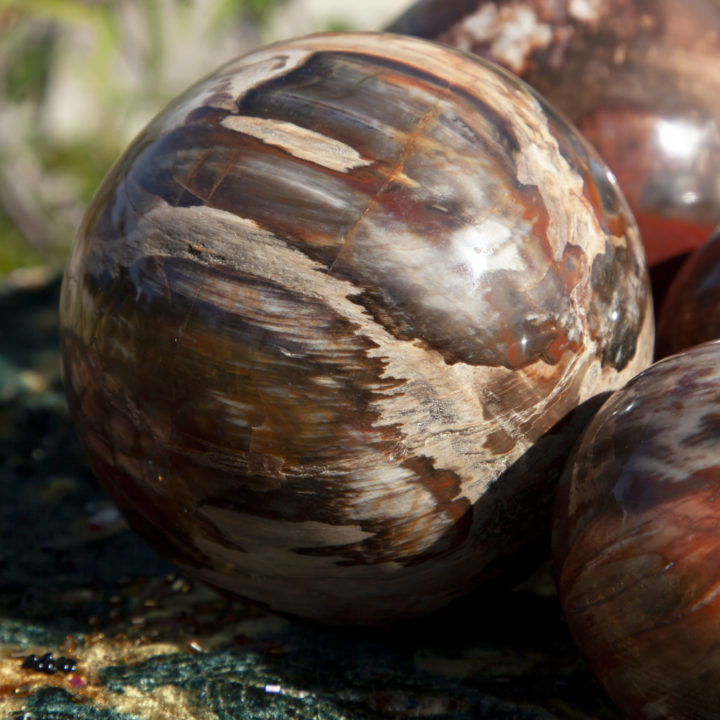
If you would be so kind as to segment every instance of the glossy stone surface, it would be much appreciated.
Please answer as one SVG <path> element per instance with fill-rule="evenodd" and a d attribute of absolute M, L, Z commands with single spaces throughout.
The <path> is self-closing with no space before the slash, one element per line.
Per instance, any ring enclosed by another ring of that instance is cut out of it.
<path fill-rule="evenodd" d="M 273 45 L 231 62 L 182 96 L 149 125 L 106 179 L 86 215 L 67 265 L 61 304 L 64 376 L 72 413 L 94 469 L 133 526 L 174 563 L 210 584 L 293 613 L 339 622 L 373 622 L 431 611 L 503 570 L 504 561 L 536 542 L 548 526 L 554 482 L 578 425 L 565 415 L 595 394 L 621 385 L 650 362 L 654 330 L 647 278 L 637 230 L 616 187 L 593 152 L 531 92 L 507 74 L 454 50 L 415 39 L 371 34 L 328 34 Z"/>
<path fill-rule="evenodd" d="M 720 185 L 716 179 L 720 160 L 720 4 L 712 0 L 506 0 L 422 0 L 390 26 L 391 30 L 438 40 L 491 59 L 519 74 L 581 129 L 613 171 L 636 216 L 650 266 L 700 246 L 720 219 Z"/>
<path fill-rule="evenodd" d="M 718 589 L 720 550 L 720 343 L 710 342 L 655 364 L 611 397 L 593 419 L 562 479 L 553 532 L 553 548 L 560 599 L 573 636 L 607 691 L 628 717 L 676 720 L 715 720 L 720 702 L 720 624 L 720 595 Z"/>
<path fill-rule="evenodd" d="M 720 338 L 720 231 L 716 230 L 707 242 L 687 259 L 673 280 L 660 312 L 656 340 L 657 344 L 656 353 L 659 358 L 669 355 L 706 341 Z"/>

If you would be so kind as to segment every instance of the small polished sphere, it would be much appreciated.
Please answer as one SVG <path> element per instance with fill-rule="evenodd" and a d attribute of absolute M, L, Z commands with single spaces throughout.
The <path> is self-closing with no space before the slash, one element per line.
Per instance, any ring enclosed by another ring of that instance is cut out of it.
<path fill-rule="evenodd" d="M 685 262 L 671 284 L 659 315 L 656 343 L 656 357 L 667 356 L 709 340 L 720 338 L 720 230 L 716 230 L 707 242 L 693 253 Z"/>
<path fill-rule="evenodd" d="M 377 622 L 431 611 L 503 571 L 504 563 L 549 529 L 552 490 L 577 427 L 565 415 L 597 393 L 620 386 L 650 362 L 654 330 L 647 275 L 636 227 L 613 180 L 590 147 L 529 89 L 496 67 L 443 46 L 399 36 L 343 33 L 312 36 L 269 46 L 227 64 L 179 98 L 143 131 L 105 181 L 87 213 L 67 265 L 61 303 L 64 376 L 72 413 L 94 469 L 130 523 L 171 561 L 214 587 L 267 603 L 280 610 L 335 622 Z"/>
<path fill-rule="evenodd" d="M 630 719 L 716 720 L 720 703 L 720 594 L 718 590 L 720 556 L 720 342 L 710 342 L 656 363 L 611 397 L 592 420 L 561 480 L 553 530 L 553 551 L 560 599 L 571 633 L 609 695 Z"/>
<path fill-rule="evenodd" d="M 650 266 L 683 254 L 702 244 L 720 219 L 720 185 L 717 181 L 720 151 L 720 5 L 714 0 L 592 0 L 420 0 L 388 28 L 393 31 L 435 39 L 493 60 L 521 76 L 580 128 L 615 174 L 637 218 Z"/>

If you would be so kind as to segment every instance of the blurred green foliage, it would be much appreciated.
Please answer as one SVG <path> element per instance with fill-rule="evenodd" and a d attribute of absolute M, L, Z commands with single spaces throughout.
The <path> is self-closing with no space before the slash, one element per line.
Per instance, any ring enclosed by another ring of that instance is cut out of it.
<path fill-rule="evenodd" d="M 41 253 L 27 243 L 23 235 L 4 211 L 0 208 L 0 275 L 17 267 L 37 265 L 43 263 L 45 259 Z"/>
<path fill-rule="evenodd" d="M 4 90 L 5 98 L 10 102 L 21 102 L 29 100 L 40 101 L 48 79 L 48 69 L 51 57 L 51 43 L 37 40 L 24 44 L 18 44 L 10 49 L 15 57 L 10 57 L 4 80 Z"/>

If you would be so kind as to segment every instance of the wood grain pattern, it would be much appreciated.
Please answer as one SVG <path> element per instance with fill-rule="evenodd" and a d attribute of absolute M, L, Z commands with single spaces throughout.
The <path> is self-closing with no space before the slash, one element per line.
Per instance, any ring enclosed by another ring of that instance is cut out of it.
<path fill-rule="evenodd" d="M 64 369 L 70 402 L 94 468 L 132 523 L 173 561 L 215 586 L 265 601 L 282 610 L 338 621 L 370 621 L 430 611 L 495 573 L 494 564 L 532 543 L 546 528 L 553 479 L 576 426 L 564 420 L 569 412 L 598 393 L 620 385 L 650 362 L 653 328 L 646 274 L 636 228 L 614 183 L 592 151 L 528 89 L 494 68 L 449 49 L 414 39 L 378 34 L 328 34 L 272 45 L 228 64 L 177 100 L 143 132 L 111 173 L 90 207 L 68 263 L 62 299 Z M 528 456 L 543 437 L 547 448 L 528 468 Z"/>
<path fill-rule="evenodd" d="M 717 567 L 720 562 L 720 515 L 717 501 L 720 483 L 717 447 L 720 436 L 720 342 L 709 342 L 655 364 L 613 395 L 592 420 L 561 483 L 553 535 L 554 552 L 560 597 L 571 632 L 601 682 L 627 717 L 644 719 L 701 720 L 717 717 L 719 664 L 717 653 L 720 598 Z"/>

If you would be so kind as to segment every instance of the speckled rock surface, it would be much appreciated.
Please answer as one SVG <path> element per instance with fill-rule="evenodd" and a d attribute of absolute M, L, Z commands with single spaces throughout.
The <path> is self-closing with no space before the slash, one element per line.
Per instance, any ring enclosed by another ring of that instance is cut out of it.
<path fill-rule="evenodd" d="M 547 572 L 539 573 L 512 592 L 466 599 L 442 614 L 380 632 L 325 628 L 275 615 L 249 603 L 231 603 L 176 573 L 128 530 L 85 465 L 61 392 L 57 352 L 57 281 L 35 282 L 25 288 L 0 288 L 0 642 L 0 717 L 5 718 L 108 720 L 291 718 L 349 719 L 392 718 L 555 720 L 611 720 L 619 717 L 595 684 L 570 640 Z M 76 672 L 48 674 L 21 668 L 26 655 L 48 652 L 77 660 Z"/>

